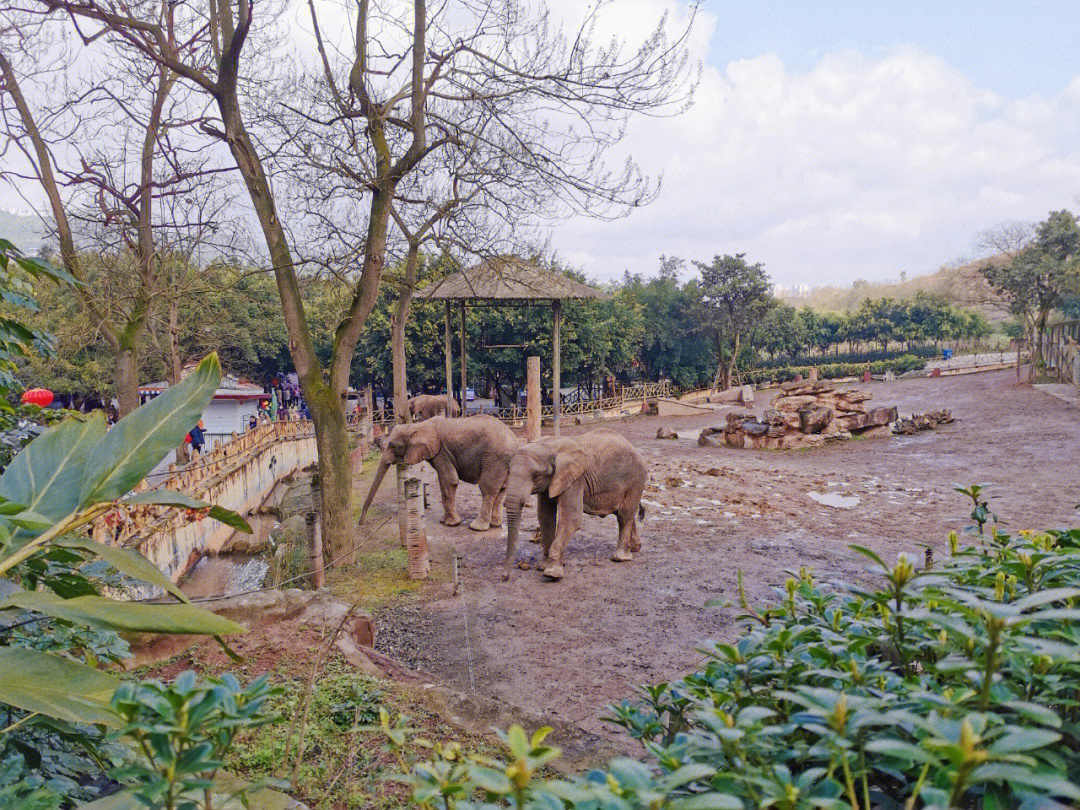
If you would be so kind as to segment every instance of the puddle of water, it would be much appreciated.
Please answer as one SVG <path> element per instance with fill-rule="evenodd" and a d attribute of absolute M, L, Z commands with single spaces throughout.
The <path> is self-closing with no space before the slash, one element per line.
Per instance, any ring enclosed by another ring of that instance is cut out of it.
<path fill-rule="evenodd" d="M 269 566 L 267 561 L 258 557 L 247 555 L 204 556 L 180 584 L 181 590 L 190 598 L 210 597 L 236 593 L 257 588 L 261 586 Z"/>
<path fill-rule="evenodd" d="M 858 505 L 862 499 L 858 496 L 845 496 L 838 493 L 822 493 L 814 491 L 810 491 L 806 493 L 811 499 L 820 504 L 836 508 L 845 509 L 849 509 Z"/>

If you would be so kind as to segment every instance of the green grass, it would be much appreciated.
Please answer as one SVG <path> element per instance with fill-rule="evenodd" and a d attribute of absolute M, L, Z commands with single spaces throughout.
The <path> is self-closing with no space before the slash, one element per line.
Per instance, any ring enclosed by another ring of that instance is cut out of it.
<path fill-rule="evenodd" d="M 379 707 L 385 707 L 392 717 L 402 712 L 431 741 L 459 740 L 469 752 L 491 753 L 490 745 L 482 737 L 466 734 L 442 721 L 405 688 L 397 684 L 363 675 L 337 656 L 332 658 L 316 679 L 312 692 L 308 724 L 304 731 L 305 752 L 296 780 L 286 791 L 313 808 L 369 808 L 383 810 L 407 807 L 408 787 L 384 778 L 400 769 L 395 755 L 383 749 L 382 736 L 353 727 L 378 723 Z M 270 712 L 282 718 L 280 722 L 241 735 L 230 753 L 225 767 L 246 779 L 281 778 L 290 780 L 300 731 L 292 732 L 291 761 L 281 766 L 286 750 L 292 719 L 301 715 L 308 672 L 277 670 L 272 680 L 286 689 L 270 701 Z M 417 745 L 409 758 L 424 755 Z M 331 790 L 329 786 L 340 771 L 341 775 Z M 353 750 L 356 758 L 348 765 Z"/>

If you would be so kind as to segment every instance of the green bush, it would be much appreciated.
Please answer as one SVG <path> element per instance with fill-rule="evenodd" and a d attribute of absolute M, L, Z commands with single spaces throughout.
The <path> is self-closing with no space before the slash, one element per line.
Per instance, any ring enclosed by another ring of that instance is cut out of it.
<path fill-rule="evenodd" d="M 881 375 L 889 371 L 897 375 L 925 367 L 926 361 L 921 357 L 910 353 L 892 359 L 858 363 L 850 362 L 817 364 L 819 379 L 833 379 L 858 376 L 868 369 L 875 375 Z M 770 382 L 782 383 L 792 381 L 797 373 L 805 378 L 809 377 L 811 366 L 784 366 L 770 369 L 757 369 L 747 372 L 744 376 L 747 382 L 755 385 Z"/>
<path fill-rule="evenodd" d="M 419 807 L 642 808 L 670 807 L 679 810 L 775 808 L 1062 808 L 1080 801 L 1080 543 L 1080 530 L 1005 535 L 995 528 L 963 551 L 954 532 L 945 561 L 921 569 L 905 554 L 891 567 L 866 548 L 852 547 L 870 560 L 879 588 L 817 583 L 805 569 L 791 575 L 773 607 L 754 609 L 741 599 L 746 633 L 734 643 L 709 643 L 705 667 L 684 679 L 644 688 L 642 701 L 614 706 L 611 720 L 643 743 L 649 761 L 618 759 L 578 780 L 540 780 L 535 767 L 554 756 L 540 738 L 527 739 L 520 729 L 510 730 L 506 760 L 461 758 L 460 751 L 438 748 L 428 762 L 415 764 L 407 777 Z M 970 490 L 981 529 L 992 517 L 976 490 Z M 383 721 L 390 747 L 408 731 Z"/>

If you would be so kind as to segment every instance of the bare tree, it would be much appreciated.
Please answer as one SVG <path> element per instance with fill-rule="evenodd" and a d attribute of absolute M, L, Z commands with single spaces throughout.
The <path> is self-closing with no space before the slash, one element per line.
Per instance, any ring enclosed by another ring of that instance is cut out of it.
<path fill-rule="evenodd" d="M 202 115 L 190 102 L 190 91 L 177 87 L 177 75 L 166 67 L 116 55 L 107 65 L 80 63 L 68 66 L 56 84 L 60 98 L 43 101 L 35 110 L 23 89 L 23 78 L 40 66 L 34 61 L 19 70 L 10 55 L 27 32 L 13 24 L 5 29 L 0 52 L 0 74 L 3 80 L 0 105 L 8 141 L 21 151 L 30 169 L 30 176 L 6 178 L 38 181 L 48 200 L 53 234 L 58 241 L 61 263 L 80 283 L 75 292 L 81 306 L 112 350 L 115 362 L 115 389 L 121 416 L 137 407 L 140 348 L 155 310 L 171 290 L 161 277 L 160 250 L 172 251 L 206 228 L 205 222 L 175 218 L 176 203 L 199 189 L 219 170 L 182 136 Z"/>
<path fill-rule="evenodd" d="M 321 250 L 323 262 L 349 283 L 352 295 L 334 335 L 330 360 L 325 369 L 317 357 L 300 296 L 297 266 L 268 173 L 272 151 L 262 149 L 247 125 L 241 54 L 252 30 L 254 5 L 249 0 L 159 4 L 145 0 L 29 0 L 45 11 L 65 14 L 88 44 L 104 34 L 118 47 L 132 49 L 207 93 L 217 104 L 221 125 L 203 127 L 229 145 L 258 217 L 277 282 L 293 360 L 315 423 L 323 488 L 323 529 L 333 551 L 348 543 L 351 482 L 342 402 L 355 345 L 378 293 L 384 267 L 393 200 L 402 180 L 442 149 L 482 143 L 500 157 L 509 173 L 528 179 L 524 188 L 539 214 L 553 216 L 579 211 L 598 216 L 617 216 L 651 200 L 657 188 L 628 160 L 619 173 L 607 169 L 602 157 L 622 137 L 624 120 L 633 113 L 677 112 L 688 100 L 689 72 L 685 32 L 670 41 L 664 20 L 638 48 L 595 41 L 596 12 L 567 37 L 544 8 L 500 0 L 460 0 L 429 11 L 425 0 L 414 0 L 405 13 L 369 0 L 355 0 L 348 35 L 341 44 L 328 42 L 313 2 L 309 6 L 319 51 L 319 70 L 300 77 L 294 97 L 279 105 L 297 122 L 287 143 L 309 163 L 308 183 L 329 197 L 344 185 L 365 195 L 337 207 L 334 225 L 363 222 L 359 240 L 348 226 Z M 293 224 L 293 233 L 318 230 Z"/>

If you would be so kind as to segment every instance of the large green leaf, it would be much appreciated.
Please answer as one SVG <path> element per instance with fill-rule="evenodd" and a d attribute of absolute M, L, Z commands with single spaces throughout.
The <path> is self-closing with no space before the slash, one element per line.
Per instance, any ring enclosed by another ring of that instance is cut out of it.
<path fill-rule="evenodd" d="M 127 499 L 124 503 L 133 504 L 149 504 L 196 509 L 208 509 L 208 516 L 248 535 L 254 532 L 244 518 L 235 511 L 219 506 L 209 504 L 182 493 L 166 489 L 160 489 L 139 493 Z"/>
<path fill-rule="evenodd" d="M 180 444 L 189 430 L 196 424 L 214 393 L 220 380 L 220 365 L 215 353 L 205 358 L 189 376 L 154 399 L 126 416 L 110 429 L 93 450 L 86 462 L 86 474 L 80 491 L 79 505 L 84 507 L 92 504 L 116 500 L 128 492 L 152 470 L 170 450 Z"/>
<path fill-rule="evenodd" d="M 77 510 L 79 502 L 79 491 L 83 481 L 85 459 L 106 432 L 105 416 L 100 412 L 96 412 L 84 421 L 73 418 L 67 419 L 38 437 L 17 454 L 0 478 L 0 498 L 22 505 L 28 510 L 55 523 Z M 5 557 L 19 549 L 41 531 L 15 527 L 8 516 L 1 519 L 12 529 L 12 540 L 2 553 Z"/>
<path fill-rule="evenodd" d="M 54 655 L 34 650 L 15 647 L 0 647 L 0 702 L 71 722 L 98 723 L 115 726 L 120 724 L 120 718 L 112 712 L 109 704 L 118 682 L 113 677 L 82 664 Z"/>
<path fill-rule="evenodd" d="M 102 544 L 84 536 L 75 536 L 59 539 L 56 544 L 63 547 L 86 550 L 102 558 L 123 574 L 163 589 L 184 602 L 188 602 L 187 598 L 173 582 L 151 562 L 137 551 L 132 549 Z"/>
<path fill-rule="evenodd" d="M 188 604 L 151 604 L 113 600 L 98 596 L 86 596 L 64 599 L 48 591 L 20 591 L 0 601 L 0 610 L 15 608 L 35 611 L 91 627 L 119 632 L 147 632 L 172 634 L 227 635 L 247 632 L 243 626 L 201 608 Z"/>

